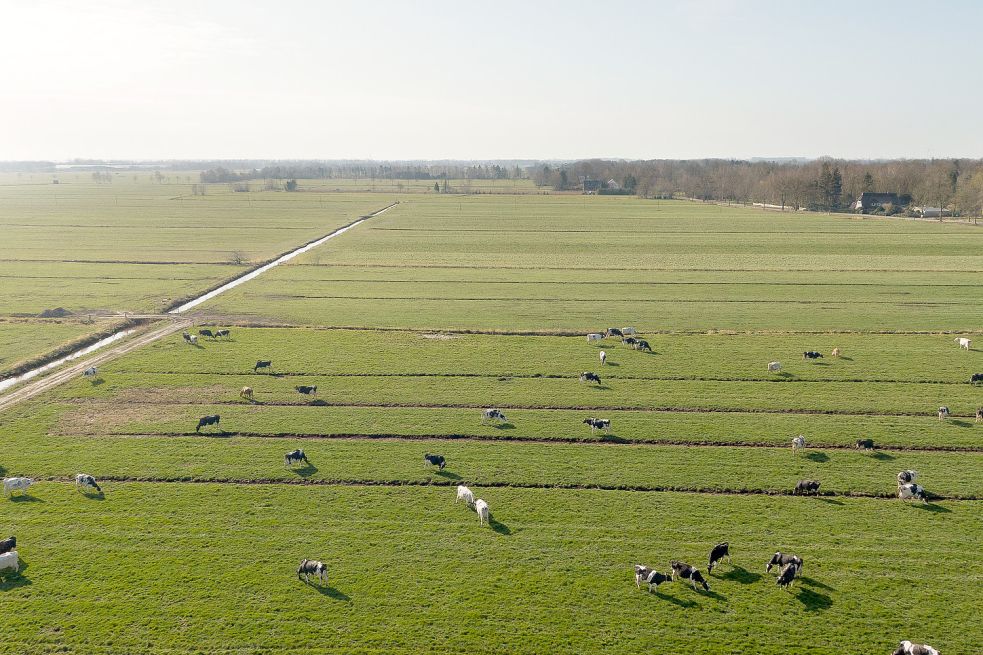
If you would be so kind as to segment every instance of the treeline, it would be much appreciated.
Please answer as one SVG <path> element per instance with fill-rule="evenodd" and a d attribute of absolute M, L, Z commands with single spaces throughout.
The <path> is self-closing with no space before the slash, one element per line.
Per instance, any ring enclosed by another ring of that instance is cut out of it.
<path fill-rule="evenodd" d="M 427 163 L 381 163 L 375 162 L 335 163 L 299 162 L 248 168 L 221 166 L 210 167 L 200 173 L 200 180 L 204 183 L 229 183 L 265 179 L 279 180 L 292 179 L 361 179 L 388 180 L 441 180 L 454 179 L 477 180 L 500 180 L 525 178 L 526 174 L 522 166 L 492 163 L 481 164 Z"/>
<path fill-rule="evenodd" d="M 892 193 L 911 198 L 913 204 L 946 208 L 962 215 L 979 215 L 983 209 L 983 160 L 954 159 L 950 160 L 919 160 L 859 161 L 826 159 L 804 162 L 775 162 L 707 159 L 703 160 L 670 160 L 624 161 L 587 160 L 561 165 L 538 165 L 529 169 L 530 176 L 537 185 L 563 190 L 583 189 L 585 180 L 606 182 L 613 179 L 622 189 L 633 190 L 638 196 L 654 198 L 685 197 L 706 200 L 746 203 L 756 202 L 789 207 L 836 211 L 845 209 L 865 191 Z"/>

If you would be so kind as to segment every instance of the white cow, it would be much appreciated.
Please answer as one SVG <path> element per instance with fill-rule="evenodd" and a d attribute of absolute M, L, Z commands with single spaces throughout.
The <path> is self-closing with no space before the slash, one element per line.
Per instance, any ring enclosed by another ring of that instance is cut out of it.
<path fill-rule="evenodd" d="M 463 499 L 468 507 L 475 504 L 475 498 L 473 492 L 466 486 L 460 484 L 457 488 L 457 496 L 455 502 Z"/>
<path fill-rule="evenodd" d="M 636 329 L 633 327 L 625 327 L 621 329 L 623 335 L 628 336 L 634 335 L 637 334 Z"/>
<path fill-rule="evenodd" d="M 963 349 L 970 350 L 971 346 L 971 340 L 968 338 L 956 338 L 955 341 L 958 341 L 959 347 Z"/>
<path fill-rule="evenodd" d="M 902 500 L 909 500 L 915 498 L 922 500 L 923 502 L 927 502 L 924 488 L 920 485 L 913 483 L 909 483 L 900 485 L 899 484 L 898 493 L 898 497 Z"/>
<path fill-rule="evenodd" d="M 905 470 L 898 473 L 897 478 L 898 483 L 899 487 L 904 484 L 913 482 L 917 479 L 918 475 L 917 471 L 912 470 L 908 469 L 910 470 Z"/>
<path fill-rule="evenodd" d="M 781 362 L 773 361 L 768 363 L 767 368 L 769 372 L 777 372 L 781 370 Z"/>
<path fill-rule="evenodd" d="M 12 477 L 8 478 L 4 478 L 3 483 L 4 494 L 12 496 L 14 491 L 21 491 L 24 495 L 32 483 L 33 485 L 33 479 L 22 477 Z"/>
<path fill-rule="evenodd" d="M 803 435 L 796 436 L 792 440 L 792 446 L 793 454 L 797 453 L 797 450 L 805 447 L 805 439 Z"/>
<path fill-rule="evenodd" d="M 599 356 L 600 362 L 602 365 L 606 364 L 606 352 L 602 350 L 602 351 L 599 352 Z"/>
<path fill-rule="evenodd" d="M 489 511 L 488 504 L 482 499 L 477 499 L 475 502 L 475 510 L 479 517 L 479 526 L 485 523 L 489 523 Z"/>
<path fill-rule="evenodd" d="M 588 333 L 587 336 L 587 341 L 590 342 L 599 341 L 603 339 L 605 335 L 598 333 Z"/>
<path fill-rule="evenodd" d="M 103 492 L 93 476 L 84 473 L 80 473 L 75 476 L 75 484 L 78 489 L 84 492 L 88 490 L 93 490 L 98 493 Z"/>
<path fill-rule="evenodd" d="M 17 574 L 19 571 L 19 561 L 18 552 L 15 550 L 0 555 L 0 570 L 11 569 Z"/>
<path fill-rule="evenodd" d="M 939 655 L 938 651 L 932 647 L 926 644 L 916 644 L 908 640 L 900 641 L 898 648 L 895 650 L 893 655 Z"/>

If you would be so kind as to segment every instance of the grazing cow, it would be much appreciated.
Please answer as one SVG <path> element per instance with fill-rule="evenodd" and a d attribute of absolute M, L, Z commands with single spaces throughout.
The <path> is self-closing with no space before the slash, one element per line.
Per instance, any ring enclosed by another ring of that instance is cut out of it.
<path fill-rule="evenodd" d="M 624 335 L 621 329 L 615 328 L 607 328 L 605 335 L 608 337 L 623 337 Z"/>
<path fill-rule="evenodd" d="M 797 572 L 797 568 L 794 563 L 789 563 L 782 568 L 776 582 L 780 588 L 787 589 L 792 585 Z"/>
<path fill-rule="evenodd" d="M 441 455 L 431 454 L 428 453 L 424 455 L 424 460 L 425 466 L 437 466 L 441 470 L 445 469 L 446 462 L 445 458 Z"/>
<path fill-rule="evenodd" d="M 905 470 L 898 473 L 897 476 L 898 486 L 913 482 L 917 479 L 918 474 L 917 471 L 911 470 Z"/>
<path fill-rule="evenodd" d="M 94 378 L 98 375 L 98 370 L 95 366 L 85 369 L 83 372 L 84 377 L 90 378 Z"/>
<path fill-rule="evenodd" d="M 507 422 L 506 415 L 501 410 L 493 408 L 483 410 L 482 415 L 482 423 L 489 421 L 499 421 L 503 423 Z"/>
<path fill-rule="evenodd" d="M 981 407 L 976 410 L 975 422 L 978 423 L 983 422 L 983 407 Z"/>
<path fill-rule="evenodd" d="M 805 351 L 803 354 L 803 359 L 814 359 L 823 358 L 822 354 L 816 351 Z"/>
<path fill-rule="evenodd" d="M 653 352 L 648 342 L 643 339 L 638 339 L 633 347 L 633 348 L 637 350 L 642 351 Z"/>
<path fill-rule="evenodd" d="M 834 348 L 831 353 L 832 358 L 837 358 L 841 356 L 841 350 L 838 348 Z"/>
<path fill-rule="evenodd" d="M 768 362 L 767 369 L 770 372 L 780 372 L 782 367 L 780 362 L 776 361 Z"/>
<path fill-rule="evenodd" d="M 82 473 L 80 473 L 75 476 L 75 482 L 76 488 L 84 492 L 91 489 L 98 493 L 102 492 L 94 477 L 90 475 Z"/>
<path fill-rule="evenodd" d="M 940 406 L 938 410 L 938 417 L 940 421 L 949 418 L 951 412 L 947 406 Z"/>
<path fill-rule="evenodd" d="M 479 525 L 486 524 L 490 524 L 489 510 L 488 505 L 483 499 L 477 499 L 474 504 L 475 510 L 479 517 Z"/>
<path fill-rule="evenodd" d="M 228 329 L 223 329 L 221 330 L 217 330 L 215 333 L 215 337 L 217 338 L 221 337 L 230 338 L 230 330 Z"/>
<path fill-rule="evenodd" d="M 208 337 L 214 339 L 216 335 L 211 330 L 207 329 L 199 329 L 198 332 L 199 335 Z"/>
<path fill-rule="evenodd" d="M 599 352 L 599 356 L 600 362 L 602 366 L 606 364 L 606 356 L 607 358 L 606 352 L 602 350 L 602 351 Z"/>
<path fill-rule="evenodd" d="M 637 339 L 633 337 L 626 337 L 622 339 L 622 344 L 630 347 L 634 348 L 637 343 Z"/>
<path fill-rule="evenodd" d="M 795 566 L 797 570 L 797 574 L 800 573 L 803 565 L 803 560 L 798 556 L 791 554 L 784 554 L 779 551 L 775 553 L 769 562 L 766 567 L 766 572 L 770 572 L 773 566 L 777 566 L 780 570 L 791 564 Z"/>
<path fill-rule="evenodd" d="M 894 651 L 892 655 L 939 655 L 938 651 L 932 647 L 926 644 L 916 644 L 907 640 L 899 642 L 898 648 Z"/>
<path fill-rule="evenodd" d="M 466 486 L 462 485 L 458 485 L 457 490 L 457 496 L 455 502 L 462 500 L 464 500 L 467 506 L 473 506 L 475 503 L 475 498 L 473 492 Z"/>
<path fill-rule="evenodd" d="M 327 583 L 327 570 L 326 566 L 323 562 L 314 560 L 303 559 L 300 564 L 297 570 L 298 579 L 302 579 L 306 582 L 309 582 L 311 576 L 319 580 L 323 583 Z"/>
<path fill-rule="evenodd" d="M 260 369 L 264 368 L 268 368 L 272 370 L 272 364 L 271 360 L 258 360 L 254 367 L 254 372 L 256 372 Z"/>
<path fill-rule="evenodd" d="M 590 342 L 599 341 L 603 339 L 605 335 L 598 333 L 588 333 L 587 336 L 587 341 Z"/>
<path fill-rule="evenodd" d="M 909 483 L 899 485 L 898 492 L 898 498 L 902 500 L 918 499 L 927 502 L 927 498 L 925 490 L 923 486 L 913 483 Z"/>
<path fill-rule="evenodd" d="M 289 467 L 295 464 L 302 462 L 309 465 L 309 461 L 302 449 L 296 449 L 285 454 L 285 467 Z"/>
<path fill-rule="evenodd" d="M 317 393 L 317 385 L 311 386 L 304 385 L 300 385 L 295 387 L 298 392 L 305 395 L 312 395 L 316 397 Z"/>
<path fill-rule="evenodd" d="M 239 394 L 241 398 L 252 401 L 254 400 L 254 392 L 252 388 L 248 386 L 243 386 Z"/>
<path fill-rule="evenodd" d="M 861 450 L 872 450 L 875 448 L 873 439 L 865 438 L 867 439 L 858 439 L 855 444 L 855 448 Z"/>
<path fill-rule="evenodd" d="M 19 559 L 17 550 L 13 550 L 0 555 L 0 571 L 8 569 L 12 569 L 15 574 L 19 572 Z"/>
<path fill-rule="evenodd" d="M 677 576 L 691 581 L 694 590 L 696 590 L 696 585 L 701 584 L 705 590 L 709 592 L 710 588 L 707 582 L 699 571 L 694 567 L 683 562 L 673 560 L 670 564 L 674 577 Z"/>
<path fill-rule="evenodd" d="M 958 343 L 960 348 L 967 350 L 971 350 L 971 340 L 967 338 L 957 338 L 955 339 Z"/>
<path fill-rule="evenodd" d="M 793 454 L 797 453 L 797 450 L 805 447 L 805 439 L 803 435 L 796 436 L 792 440 L 792 446 Z"/>
<path fill-rule="evenodd" d="M 579 380 L 581 382 L 594 382 L 601 386 L 601 381 L 600 377 L 596 374 L 592 372 L 585 372 L 580 373 Z"/>
<path fill-rule="evenodd" d="M 196 433 L 199 432 L 202 427 L 206 427 L 212 425 L 219 425 L 220 421 L 220 415 L 211 415 L 209 416 L 205 416 L 200 418 L 198 424 L 196 428 Z"/>
<path fill-rule="evenodd" d="M 728 542 L 724 542 L 714 546 L 709 555 L 708 568 L 708 574 L 711 573 L 713 568 L 726 556 L 728 563 L 731 561 Z"/>
<path fill-rule="evenodd" d="M 592 417 L 583 420 L 582 423 L 590 426 L 592 431 L 592 435 L 599 429 L 606 432 L 610 431 L 610 419 L 597 419 Z"/>
<path fill-rule="evenodd" d="M 638 334 L 635 328 L 633 327 L 624 327 L 622 328 L 621 329 L 622 335 L 627 336 Z"/>
<path fill-rule="evenodd" d="M 194 336 L 187 332 L 183 332 L 182 334 L 182 338 L 188 343 L 193 343 L 197 341 L 197 337 L 192 338 Z"/>
<path fill-rule="evenodd" d="M 0 541 L 0 555 L 11 551 L 16 548 L 16 536 L 12 536 L 8 538 Z"/>
<path fill-rule="evenodd" d="M 793 495 L 804 495 L 813 494 L 818 495 L 818 491 L 820 486 L 820 482 L 812 480 L 801 480 L 796 485 L 793 491 Z"/>
<path fill-rule="evenodd" d="M 4 495 L 12 496 L 14 491 L 20 491 L 24 495 L 29 487 L 33 484 L 33 479 L 24 477 L 11 477 L 3 479 L 3 487 Z"/>
<path fill-rule="evenodd" d="M 671 580 L 671 575 L 662 574 L 654 569 L 638 564 L 634 565 L 635 573 L 636 586 L 639 590 L 642 582 L 648 583 L 648 589 L 650 593 L 654 591 L 657 593 L 658 585 Z"/>
<path fill-rule="evenodd" d="M 971 377 L 970 383 L 972 384 L 976 384 L 982 382 L 983 382 L 983 373 L 974 373 Z"/>

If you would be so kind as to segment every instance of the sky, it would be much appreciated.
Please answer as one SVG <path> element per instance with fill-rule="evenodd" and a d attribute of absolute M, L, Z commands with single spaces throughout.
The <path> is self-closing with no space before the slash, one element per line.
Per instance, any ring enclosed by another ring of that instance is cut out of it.
<path fill-rule="evenodd" d="M 983 157 L 983 1 L 763 0 L 469 2 L 284 0 L 53 1 L 0 0 L 0 160 L 64 160 L 72 158 L 187 159 L 573 159 L 595 157 L 632 159 L 825 155 L 846 158 Z"/>

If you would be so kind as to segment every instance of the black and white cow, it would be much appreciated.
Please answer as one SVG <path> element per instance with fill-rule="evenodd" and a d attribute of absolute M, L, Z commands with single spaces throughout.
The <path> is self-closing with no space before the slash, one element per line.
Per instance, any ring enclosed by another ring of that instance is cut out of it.
<path fill-rule="evenodd" d="M 777 579 L 777 583 L 780 588 L 786 589 L 791 586 L 797 573 L 797 567 L 792 563 L 786 565 L 781 571 Z"/>
<path fill-rule="evenodd" d="M 8 538 L 0 541 L 0 555 L 11 551 L 16 548 L 17 541 L 15 535 Z"/>
<path fill-rule="evenodd" d="M 789 565 L 794 565 L 797 570 L 797 574 L 800 573 L 803 565 L 803 560 L 798 556 L 791 554 L 786 554 L 779 551 L 774 554 L 766 567 L 766 572 L 770 572 L 773 567 L 777 566 L 780 570 Z"/>
<path fill-rule="evenodd" d="M 920 485 L 915 483 L 899 484 L 898 491 L 898 495 L 899 499 L 904 500 L 917 499 L 927 503 L 927 497 L 925 489 Z"/>
<path fill-rule="evenodd" d="M 910 641 L 906 640 L 900 642 L 897 648 L 892 655 L 939 655 L 938 651 L 932 647 L 926 644 L 916 644 Z"/>
<path fill-rule="evenodd" d="M 793 495 L 804 495 L 813 494 L 818 495 L 818 491 L 820 486 L 820 482 L 812 480 L 800 480 L 796 485 L 793 491 Z"/>
<path fill-rule="evenodd" d="M 302 449 L 296 449 L 285 454 L 285 466 L 288 467 L 301 462 L 309 465 L 309 461 Z"/>
<path fill-rule="evenodd" d="M 93 476 L 84 473 L 80 473 L 75 476 L 75 484 L 78 490 L 85 491 L 91 489 L 98 493 L 103 492 Z"/>
<path fill-rule="evenodd" d="M 272 369 L 272 364 L 271 360 L 258 360 L 254 367 L 254 372 L 257 372 L 259 369 L 266 368 Z"/>
<path fill-rule="evenodd" d="M 951 414 L 950 409 L 946 406 L 940 406 L 938 410 L 938 417 L 940 421 L 949 418 L 950 414 Z"/>
<path fill-rule="evenodd" d="M 611 423 L 609 419 L 599 419 L 591 417 L 583 420 L 582 423 L 590 426 L 593 434 L 598 429 L 609 433 Z"/>
<path fill-rule="evenodd" d="M 805 351 L 803 354 L 803 359 L 814 359 L 823 358 L 823 356 L 820 352 L 816 351 Z"/>
<path fill-rule="evenodd" d="M 677 576 L 691 581 L 694 590 L 696 590 L 696 585 L 701 584 L 705 590 L 709 592 L 710 588 L 707 582 L 699 571 L 694 567 L 683 562 L 673 560 L 670 564 L 674 577 Z"/>
<path fill-rule="evenodd" d="M 601 384 L 601 379 L 596 373 L 586 371 L 581 373 L 579 377 L 579 382 L 594 382 L 600 386 Z"/>
<path fill-rule="evenodd" d="M 446 461 L 443 455 L 431 454 L 428 453 L 424 455 L 424 460 L 425 466 L 437 466 L 439 470 L 443 470 L 446 465 Z"/>
<path fill-rule="evenodd" d="M 326 566 L 323 562 L 314 560 L 303 559 L 300 564 L 297 570 L 298 579 L 302 579 L 306 582 L 309 582 L 311 577 L 318 579 L 323 583 L 327 583 L 327 570 Z"/>
<path fill-rule="evenodd" d="M 662 574 L 654 569 L 638 564 L 634 566 L 635 572 L 636 587 L 640 589 L 640 584 L 644 582 L 648 584 L 648 589 L 650 593 L 654 591 L 658 593 L 658 585 L 672 580 L 671 575 Z"/>
<path fill-rule="evenodd" d="M 211 415 L 209 416 L 205 416 L 200 418 L 198 424 L 196 428 L 196 433 L 199 432 L 202 427 L 206 427 L 212 425 L 220 425 L 220 415 Z"/>
<path fill-rule="evenodd" d="M 230 338 L 230 330 L 228 329 L 220 329 L 222 330 L 217 330 L 215 333 L 215 337 L 218 338 L 222 337 L 226 338 Z"/>
<path fill-rule="evenodd" d="M 300 385 L 295 387 L 298 392 L 305 395 L 312 395 L 316 397 L 317 393 L 317 385 L 310 386 L 306 385 Z"/>
<path fill-rule="evenodd" d="M 646 340 L 642 339 L 638 339 L 634 345 L 634 349 L 641 351 L 653 352 L 649 344 Z"/>
<path fill-rule="evenodd" d="M 631 337 L 626 337 L 622 339 L 622 344 L 630 347 L 634 348 L 638 341 L 638 339 Z"/>
<path fill-rule="evenodd" d="M 197 345 L 198 339 L 197 335 L 193 335 L 184 331 L 182 334 L 183 339 L 188 343 L 192 345 Z"/>
<path fill-rule="evenodd" d="M 605 333 L 607 337 L 612 337 L 616 336 L 619 337 L 623 337 L 624 335 L 621 329 L 615 328 L 608 328 Z"/>
<path fill-rule="evenodd" d="M 858 439 L 855 444 L 856 449 L 863 450 L 870 450 L 874 449 L 874 443 L 873 439 L 865 438 L 867 439 Z"/>
<path fill-rule="evenodd" d="M 918 475 L 917 471 L 911 470 L 905 470 L 898 473 L 897 476 L 898 485 L 900 486 L 905 484 L 910 483 L 915 481 Z"/>
<path fill-rule="evenodd" d="M 981 407 L 976 410 L 975 421 L 975 422 L 980 423 L 978 422 L 983 422 L 983 407 Z"/>
<path fill-rule="evenodd" d="M 731 560 L 729 549 L 729 542 L 724 542 L 714 546 L 709 555 L 708 568 L 708 574 L 712 572 L 713 568 L 726 557 L 729 564 Z"/>
<path fill-rule="evenodd" d="M 199 335 L 207 337 L 214 339 L 216 335 L 209 329 L 199 329 L 198 332 Z"/>
<path fill-rule="evenodd" d="M 482 423 L 489 421 L 497 421 L 503 423 L 507 422 L 506 415 L 501 410 L 493 408 L 489 408 L 482 411 Z"/>
<path fill-rule="evenodd" d="M 89 378 L 94 378 L 98 375 L 98 371 L 97 367 L 93 366 L 88 368 L 83 371 L 83 376 Z"/>
<path fill-rule="evenodd" d="M 983 382 L 983 373 L 974 373 L 971 377 L 971 381 L 970 379 L 971 384 L 975 384 Z"/>

